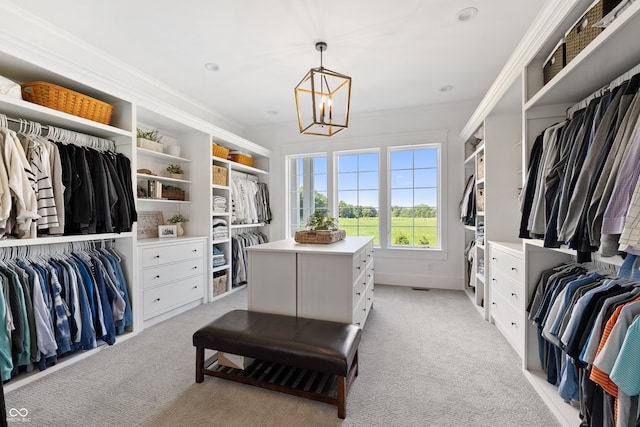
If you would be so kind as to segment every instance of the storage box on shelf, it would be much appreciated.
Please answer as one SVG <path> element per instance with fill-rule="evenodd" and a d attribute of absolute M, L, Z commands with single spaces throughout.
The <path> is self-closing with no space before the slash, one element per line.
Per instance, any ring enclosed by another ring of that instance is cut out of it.
<path fill-rule="evenodd" d="M 543 76 L 544 84 L 546 84 L 565 67 L 567 61 L 566 58 L 566 43 L 564 39 L 562 39 L 551 54 L 549 58 L 544 62 L 543 69 Z"/>

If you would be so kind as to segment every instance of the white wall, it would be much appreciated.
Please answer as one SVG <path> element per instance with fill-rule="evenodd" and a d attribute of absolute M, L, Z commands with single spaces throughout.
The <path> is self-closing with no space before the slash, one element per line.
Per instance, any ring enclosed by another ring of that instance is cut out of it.
<path fill-rule="evenodd" d="M 375 267 L 376 283 L 431 288 L 462 289 L 464 273 L 464 230 L 459 221 L 459 203 L 463 188 L 463 141 L 459 138 L 460 132 L 476 106 L 478 102 L 465 102 L 389 111 L 364 115 L 351 115 L 349 129 L 331 138 L 300 135 L 296 123 L 253 129 L 243 136 L 274 151 L 270 161 L 270 188 L 271 208 L 275 219 L 269 231 L 272 241 L 286 237 L 285 155 L 391 146 L 407 143 L 446 141 L 443 147 L 447 160 L 443 184 L 446 191 L 441 202 L 447 208 L 443 223 L 443 251 L 421 250 L 405 250 L 375 249 Z"/>

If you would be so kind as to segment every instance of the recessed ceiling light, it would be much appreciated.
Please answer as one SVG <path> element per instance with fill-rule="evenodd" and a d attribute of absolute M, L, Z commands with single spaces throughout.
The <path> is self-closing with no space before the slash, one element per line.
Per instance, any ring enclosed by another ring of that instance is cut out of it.
<path fill-rule="evenodd" d="M 204 67 L 209 71 L 215 72 L 220 70 L 218 69 L 220 69 L 218 65 L 210 62 L 211 63 L 205 63 Z"/>
<path fill-rule="evenodd" d="M 444 92 L 449 92 L 453 90 L 454 88 L 454 86 L 450 85 L 445 85 L 439 89 L 439 91 Z"/>
<path fill-rule="evenodd" d="M 470 20 L 477 16 L 478 12 L 478 9 L 474 7 L 468 7 L 459 11 L 456 15 L 456 19 L 461 22 L 465 22 Z"/>

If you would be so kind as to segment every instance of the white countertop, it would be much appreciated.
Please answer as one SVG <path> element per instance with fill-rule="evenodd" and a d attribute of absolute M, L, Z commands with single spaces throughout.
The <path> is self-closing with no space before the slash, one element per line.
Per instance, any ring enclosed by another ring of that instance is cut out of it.
<path fill-rule="evenodd" d="M 316 244 L 298 243 L 292 238 L 284 240 L 280 240 L 258 245 L 251 246 L 246 248 L 247 251 L 261 251 L 284 252 L 312 253 L 333 254 L 354 254 L 368 243 L 373 240 L 373 237 L 355 236 L 347 236 L 344 240 L 328 244 Z"/>

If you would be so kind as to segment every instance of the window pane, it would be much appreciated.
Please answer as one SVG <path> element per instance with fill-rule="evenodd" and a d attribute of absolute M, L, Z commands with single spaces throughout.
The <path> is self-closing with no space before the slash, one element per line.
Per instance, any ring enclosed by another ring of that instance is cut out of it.
<path fill-rule="evenodd" d="M 357 155 L 341 155 L 338 159 L 338 173 L 351 172 L 356 172 L 358 169 L 358 160 Z"/>
<path fill-rule="evenodd" d="M 372 153 L 368 154 L 363 154 L 359 155 L 358 166 L 359 171 L 373 171 L 377 172 L 379 163 L 379 157 L 378 153 Z"/>
<path fill-rule="evenodd" d="M 438 237 L 439 233 L 438 227 L 439 213 L 437 207 L 439 188 L 439 148 L 433 147 L 415 149 L 395 150 L 390 153 L 391 159 L 391 168 L 389 172 L 391 185 L 390 191 L 391 209 L 391 232 L 390 241 L 392 246 L 414 246 L 439 247 Z"/>
<path fill-rule="evenodd" d="M 417 187 L 437 187 L 437 170 L 433 168 L 429 169 L 417 169 L 414 171 L 415 185 Z"/>
<path fill-rule="evenodd" d="M 375 172 L 363 172 L 359 173 L 358 178 L 359 186 L 358 186 L 360 190 L 367 189 L 378 189 L 378 171 Z"/>
<path fill-rule="evenodd" d="M 391 170 L 391 188 L 395 189 L 398 188 L 413 188 L 413 178 L 411 170 Z"/>
<path fill-rule="evenodd" d="M 340 190 L 358 190 L 358 175 L 356 171 L 352 173 L 339 173 L 338 179 L 340 183 Z"/>

